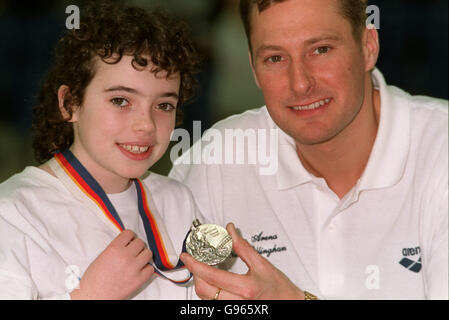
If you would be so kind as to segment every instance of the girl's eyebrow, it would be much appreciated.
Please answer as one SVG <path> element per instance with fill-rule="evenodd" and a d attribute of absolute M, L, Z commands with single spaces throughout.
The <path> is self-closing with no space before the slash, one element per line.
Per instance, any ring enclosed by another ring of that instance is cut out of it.
<path fill-rule="evenodd" d="M 121 86 L 115 86 L 105 89 L 104 92 L 124 91 L 130 93 L 135 94 L 140 96 L 144 96 L 144 94 L 137 90 L 136 89 L 119 85 Z M 180 98 L 179 97 L 178 93 L 174 92 L 165 92 L 161 94 L 160 97 L 166 98 L 167 97 L 172 97 L 178 100 Z"/>
<path fill-rule="evenodd" d="M 115 86 L 108 88 L 103 91 L 105 92 L 122 91 L 123 91 L 139 95 L 142 95 L 139 91 L 133 88 L 128 87 L 124 86 Z"/>
<path fill-rule="evenodd" d="M 179 96 L 178 93 L 174 92 L 167 92 L 162 94 L 161 93 L 160 97 L 165 98 L 172 97 L 176 99 L 177 100 L 179 100 Z"/>

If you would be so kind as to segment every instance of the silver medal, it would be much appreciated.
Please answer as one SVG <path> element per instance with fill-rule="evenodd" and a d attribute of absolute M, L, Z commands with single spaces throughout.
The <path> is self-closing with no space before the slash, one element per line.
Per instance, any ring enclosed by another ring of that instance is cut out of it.
<path fill-rule="evenodd" d="M 231 254 L 232 248 L 232 238 L 224 228 L 218 225 L 212 224 L 201 224 L 197 219 L 193 221 L 191 230 L 186 241 L 186 250 L 195 260 L 211 265 L 216 265 L 224 261 Z"/>

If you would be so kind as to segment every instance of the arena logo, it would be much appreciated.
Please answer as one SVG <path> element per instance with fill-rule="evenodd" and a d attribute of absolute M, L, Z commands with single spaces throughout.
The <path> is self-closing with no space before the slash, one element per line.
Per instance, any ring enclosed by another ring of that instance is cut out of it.
<path fill-rule="evenodd" d="M 201 139 L 201 121 L 193 121 L 193 141 L 196 141 L 190 149 L 191 136 L 187 130 L 180 128 L 174 130 L 170 140 L 179 142 L 170 149 L 170 159 L 174 165 L 181 164 L 196 164 L 255 165 L 259 166 L 259 175 L 272 175 L 276 173 L 278 168 L 278 129 L 228 129 L 220 130 L 213 128 L 206 130 Z"/>

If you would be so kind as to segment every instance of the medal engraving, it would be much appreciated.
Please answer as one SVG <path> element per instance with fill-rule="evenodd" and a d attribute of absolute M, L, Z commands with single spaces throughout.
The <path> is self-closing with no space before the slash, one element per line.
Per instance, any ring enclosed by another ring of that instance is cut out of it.
<path fill-rule="evenodd" d="M 193 223 L 192 228 L 186 240 L 186 248 L 188 253 L 196 260 L 210 265 L 216 265 L 224 261 L 230 254 L 232 250 L 232 238 L 224 228 L 218 225 L 212 224 L 201 224 L 197 219 Z"/>

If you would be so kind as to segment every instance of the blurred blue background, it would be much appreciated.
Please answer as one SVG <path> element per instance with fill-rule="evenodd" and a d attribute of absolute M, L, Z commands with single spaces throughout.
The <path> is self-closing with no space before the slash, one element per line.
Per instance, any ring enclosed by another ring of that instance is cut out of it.
<path fill-rule="evenodd" d="M 66 7 L 72 3 L 82 7 L 87 1 L 45 1 L 23 2 L 12 0 L 0 0 L 0 182 L 29 165 L 35 165 L 31 144 L 31 117 L 42 80 L 51 63 L 54 46 L 57 40 L 65 32 Z M 255 85 L 248 62 L 246 38 L 238 15 L 238 0 L 135 0 L 129 2 L 145 7 L 161 7 L 187 21 L 190 25 L 197 44 L 205 57 L 199 75 L 200 87 L 194 99 L 185 106 L 184 127 L 191 132 L 193 120 L 201 121 L 203 131 L 219 120 L 229 115 L 262 105 L 264 99 Z M 398 86 L 413 94 L 419 94 L 448 99 L 448 0 L 374 0 L 369 2 L 380 8 L 380 33 L 381 50 L 378 66 L 385 76 L 388 83 Z M 162 174 L 168 173 L 171 163 L 167 152 L 165 157 L 151 169 Z"/>

